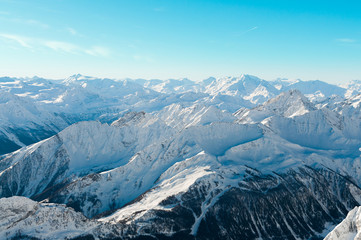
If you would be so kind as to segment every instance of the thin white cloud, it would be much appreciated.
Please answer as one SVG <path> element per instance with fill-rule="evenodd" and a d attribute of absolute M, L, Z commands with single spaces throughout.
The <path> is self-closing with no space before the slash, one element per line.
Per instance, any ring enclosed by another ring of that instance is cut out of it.
<path fill-rule="evenodd" d="M 31 19 L 17 19 L 21 22 L 25 24 L 35 26 L 46 29 L 50 28 L 50 26 L 48 24 L 41 22 L 37 20 Z"/>
<path fill-rule="evenodd" d="M 249 29 L 242 33 L 245 33 L 256 30 L 257 28 L 258 30 L 258 26 L 255 26 Z"/>
<path fill-rule="evenodd" d="M 1 20 L 8 22 L 13 23 L 30 26 L 46 29 L 50 28 L 51 27 L 47 24 L 37 20 L 33 19 L 28 19 L 15 17 L 10 14 L 11 13 L 5 12 L 0 12 Z"/>
<path fill-rule="evenodd" d="M 35 49 L 42 49 L 47 48 L 59 52 L 73 54 L 85 54 L 93 56 L 102 57 L 107 57 L 111 55 L 111 51 L 107 48 L 103 46 L 94 46 L 87 48 L 81 47 L 75 44 L 67 42 L 50 40 L 37 38 L 31 38 L 18 35 L 4 33 L 0 33 L 0 38 L 4 41 L 14 43 L 23 47 L 34 50 Z"/>
<path fill-rule="evenodd" d="M 353 43 L 357 42 L 357 40 L 349 38 L 339 38 L 341 39 L 336 39 L 337 42 L 344 43 Z"/>
<path fill-rule="evenodd" d="M 74 36 L 78 36 L 82 37 L 84 36 L 75 29 L 71 27 L 68 27 L 64 29 L 70 34 Z"/>
<path fill-rule="evenodd" d="M 5 40 L 15 42 L 23 47 L 28 48 L 34 48 L 31 45 L 31 39 L 22 36 L 10 34 L 0 33 L 0 37 L 4 39 Z"/>
<path fill-rule="evenodd" d="M 235 34 L 238 36 L 240 36 L 252 31 L 256 30 L 260 27 L 257 26 L 254 26 L 254 27 L 248 29 L 242 32 L 239 32 Z"/>
<path fill-rule="evenodd" d="M 42 44 L 47 47 L 56 51 L 63 52 L 71 53 L 76 54 L 74 53 L 80 52 L 80 48 L 77 46 L 73 44 L 67 42 L 57 41 L 43 41 Z"/>
<path fill-rule="evenodd" d="M 101 56 L 106 57 L 110 56 L 110 50 L 107 48 L 100 46 L 94 46 L 90 48 L 85 50 L 85 54 L 86 53 L 90 55 L 97 56 Z"/>
<path fill-rule="evenodd" d="M 255 30 L 258 29 L 258 26 L 255 26 L 243 32 L 242 34 L 244 34 Z"/>
<path fill-rule="evenodd" d="M 72 27 L 67 27 L 63 29 L 68 33 L 73 36 L 80 37 L 84 37 L 84 35 L 82 34 L 74 28 Z"/>
<path fill-rule="evenodd" d="M 67 30 L 70 34 L 74 35 L 78 35 L 78 33 L 74 28 L 68 27 Z"/>

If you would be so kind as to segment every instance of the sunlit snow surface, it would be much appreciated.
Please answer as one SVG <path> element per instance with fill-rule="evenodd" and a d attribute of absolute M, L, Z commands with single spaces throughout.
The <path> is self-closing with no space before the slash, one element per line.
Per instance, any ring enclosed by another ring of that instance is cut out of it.
<path fill-rule="evenodd" d="M 347 89 L 318 81 L 309 82 L 281 80 L 269 82 L 247 75 L 235 78 L 211 78 L 199 83 L 195 83 L 187 79 L 161 81 L 157 80 L 122 80 L 100 79 L 77 75 L 64 80 L 26 79 L 0 78 L 0 135 L 3 141 L 13 143 L 22 149 L 0 156 L 0 197 L 10 197 L 15 195 L 68 204 L 88 217 L 98 216 L 98 220 L 87 220 L 82 214 L 62 205 L 41 204 L 22 197 L 0 198 L 0 208 L 4 210 L 0 219 L 0 233 L 12 236 L 20 229 L 31 236 L 39 234 L 44 238 L 54 239 L 58 236 L 78 236 L 83 233 L 104 234 L 118 224 L 141 224 L 154 217 L 154 210 L 171 211 L 176 205 L 163 203 L 171 197 L 182 203 L 182 195 L 195 186 L 208 186 L 204 201 L 200 207 L 200 213 L 193 212 L 194 222 L 190 228 L 191 234 L 196 235 L 202 220 L 223 194 L 232 188 L 240 188 L 240 182 L 245 184 L 250 172 L 266 174 L 280 174 L 304 166 L 329 169 L 343 176 L 350 176 L 357 184 L 361 183 L 361 111 L 360 96 L 356 93 L 358 81 L 348 85 Z M 25 129 L 28 133 L 35 129 L 55 133 L 52 137 L 39 141 L 35 136 L 31 145 L 18 132 Z M 69 218 L 71 223 L 58 222 L 59 228 L 55 231 L 51 221 L 57 221 L 55 216 Z M 360 190 L 350 185 L 351 195 L 361 203 Z M 44 218 L 39 224 L 45 231 L 32 232 L 40 217 Z M 174 233 L 167 230 L 166 235 L 170 236 Z M 21 220 L 24 213 L 28 220 Z"/>
<path fill-rule="evenodd" d="M 328 234 L 325 238 L 325 240 L 354 240 L 361 239 L 361 209 L 360 207 L 356 207 L 348 213 L 347 217 Z"/>

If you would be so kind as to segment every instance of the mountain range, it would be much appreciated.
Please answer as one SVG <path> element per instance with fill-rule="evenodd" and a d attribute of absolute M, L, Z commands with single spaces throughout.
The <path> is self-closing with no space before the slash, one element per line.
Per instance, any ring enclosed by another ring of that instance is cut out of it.
<path fill-rule="evenodd" d="M 319 81 L 308 81 L 281 79 L 267 81 L 248 75 L 237 77 L 210 78 L 198 83 L 187 79 L 152 80 L 136 79 L 102 79 L 78 75 L 60 80 L 51 80 L 39 78 L 0 78 L 0 238 L 5 239 L 321 239 L 339 239 L 340 234 L 357 234 L 354 221 L 361 198 L 361 82 L 355 81 L 339 86 Z"/>

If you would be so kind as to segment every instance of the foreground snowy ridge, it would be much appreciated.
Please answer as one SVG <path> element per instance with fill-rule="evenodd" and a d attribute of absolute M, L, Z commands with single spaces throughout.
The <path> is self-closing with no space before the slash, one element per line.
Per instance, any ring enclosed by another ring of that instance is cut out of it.
<path fill-rule="evenodd" d="M 354 91 L 346 97 L 347 89 L 320 82 L 284 81 L 267 82 L 252 76 L 245 75 L 238 78 L 208 79 L 201 83 L 194 83 L 186 79 L 163 81 L 95 79 L 78 75 L 60 82 L 41 79 L 5 79 L 0 84 L 6 92 L 3 104 L 24 98 L 43 111 L 61 120 L 59 124 L 51 117 L 39 120 L 36 124 L 7 128 L 3 142 L 15 144 L 25 137 L 21 129 L 31 132 L 34 127 L 41 132 L 51 121 L 54 126 L 51 137 L 0 157 L 0 219 L 3 219 L 0 228 L 3 238 L 74 239 L 79 237 L 102 239 L 132 238 L 139 239 L 304 239 L 324 236 L 325 229 L 340 222 L 350 210 L 361 204 L 361 97 Z M 34 132 L 32 141 L 45 138 Z M 288 90 L 297 85 L 300 90 Z M 6 117 L 10 121 L 12 113 Z M 87 101 L 82 105 L 77 103 Z"/>
<path fill-rule="evenodd" d="M 326 236 L 325 240 L 354 240 L 361 239 L 361 208 L 359 207 L 355 207 L 354 209 L 349 212 L 344 220 L 338 225 Z"/>
<path fill-rule="evenodd" d="M 42 239 L 63 239 L 71 237 L 82 236 L 84 231 L 88 231 L 95 227 L 96 225 L 95 221 L 86 219 L 81 213 L 78 213 L 73 210 L 62 205 L 50 204 L 43 204 L 36 202 L 24 197 L 13 197 L 9 198 L 0 198 L 0 205 L 1 216 L 0 225 L 0 235 L 1 239 L 14 238 L 14 239 L 19 238 L 22 236 L 41 236 Z"/>

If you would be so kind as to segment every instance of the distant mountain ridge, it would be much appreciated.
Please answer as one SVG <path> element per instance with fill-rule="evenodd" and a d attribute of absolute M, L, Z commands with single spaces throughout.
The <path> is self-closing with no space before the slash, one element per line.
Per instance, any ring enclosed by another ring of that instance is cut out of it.
<path fill-rule="evenodd" d="M 262 103 L 285 91 L 296 89 L 313 101 L 324 100 L 334 95 L 350 98 L 356 96 L 361 90 L 361 81 L 353 81 L 341 87 L 319 81 L 291 81 L 284 78 L 269 82 L 250 75 L 243 75 L 239 77 L 210 78 L 201 82 L 194 82 L 188 79 L 150 80 L 138 79 L 134 80 L 128 79 L 123 80 L 95 78 L 77 74 L 62 80 L 49 80 L 37 77 L 29 78 L 16 78 L 4 77 L 0 78 L 0 116 L 1 120 L 0 127 L 0 154 L 15 150 L 21 147 L 38 141 L 53 135 L 68 126 L 79 121 L 97 120 L 110 123 L 129 111 L 145 111 L 150 112 L 159 110 L 171 104 L 181 104 L 189 106 L 195 101 L 208 106 L 214 106 L 232 113 L 241 107 L 250 108 Z M 29 134 L 28 129 L 32 132 L 37 134 Z"/>

